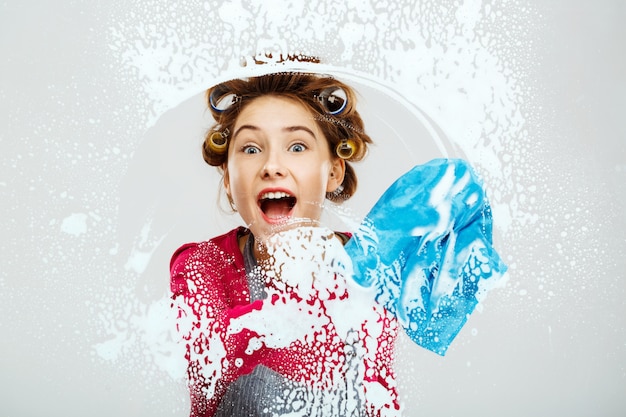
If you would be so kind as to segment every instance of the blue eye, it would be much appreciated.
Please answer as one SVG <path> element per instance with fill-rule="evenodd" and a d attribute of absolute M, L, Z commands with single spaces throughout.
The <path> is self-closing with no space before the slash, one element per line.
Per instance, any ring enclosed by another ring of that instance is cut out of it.
<path fill-rule="evenodd" d="M 260 152 L 260 150 L 258 147 L 251 145 L 247 145 L 242 148 L 242 152 L 246 154 L 256 154 Z"/>
<path fill-rule="evenodd" d="M 296 143 L 298 144 L 294 144 L 288 149 L 292 152 L 302 152 L 306 150 L 307 149 L 305 145 L 304 144 Z"/>

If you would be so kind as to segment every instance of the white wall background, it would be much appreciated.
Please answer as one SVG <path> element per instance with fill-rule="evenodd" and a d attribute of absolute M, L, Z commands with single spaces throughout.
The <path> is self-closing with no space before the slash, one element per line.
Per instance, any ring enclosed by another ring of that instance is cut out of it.
<path fill-rule="evenodd" d="M 200 92 L 219 80 L 260 70 L 241 61 L 259 53 L 301 53 L 322 57 L 324 70 L 353 83 L 362 94 L 362 114 L 377 145 L 359 169 L 362 188 L 350 207 L 354 216 L 361 216 L 389 183 L 412 165 L 442 154 L 465 157 L 477 166 L 488 184 L 496 218 L 497 247 L 511 267 L 508 287 L 492 292 L 480 312 L 474 314 L 444 359 L 402 341 L 399 347 L 400 388 L 404 394 L 407 416 L 622 416 L 626 414 L 626 242 L 624 212 L 626 197 L 626 80 L 626 3 L 620 1 L 497 1 L 224 1 L 164 2 L 150 1 L 76 2 L 5 1 L 0 3 L 0 191 L 1 195 L 0 344 L 0 416 L 185 416 L 188 402 L 178 353 L 171 342 L 167 295 L 169 255 L 180 243 L 208 238 L 238 223 L 216 209 L 218 175 L 201 161 L 197 144 L 209 123 Z"/>

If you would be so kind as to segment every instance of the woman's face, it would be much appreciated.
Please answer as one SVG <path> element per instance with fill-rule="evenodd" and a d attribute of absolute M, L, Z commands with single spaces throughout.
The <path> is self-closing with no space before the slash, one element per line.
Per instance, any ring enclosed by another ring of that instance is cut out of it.
<path fill-rule="evenodd" d="M 227 163 L 224 168 L 224 185 L 243 220 L 257 238 L 263 239 L 275 231 L 319 220 L 326 192 L 332 192 L 342 183 L 345 170 L 344 161 L 331 155 L 328 143 L 309 110 L 303 105 L 291 99 L 275 96 L 264 96 L 255 99 L 245 107 L 236 120 L 229 146 Z"/>

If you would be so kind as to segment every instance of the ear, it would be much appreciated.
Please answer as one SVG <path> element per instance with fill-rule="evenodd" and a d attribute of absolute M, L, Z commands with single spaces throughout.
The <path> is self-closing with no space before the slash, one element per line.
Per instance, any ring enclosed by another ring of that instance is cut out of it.
<path fill-rule="evenodd" d="M 343 182 L 345 174 L 346 167 L 345 166 L 345 160 L 341 158 L 333 158 L 331 162 L 331 168 L 329 173 L 326 191 L 328 193 L 335 191 Z"/>

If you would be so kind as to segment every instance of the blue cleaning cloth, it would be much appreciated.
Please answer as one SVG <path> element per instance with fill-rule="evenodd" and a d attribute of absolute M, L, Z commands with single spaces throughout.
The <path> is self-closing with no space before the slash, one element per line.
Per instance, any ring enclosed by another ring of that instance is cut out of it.
<path fill-rule="evenodd" d="M 375 290 L 376 300 L 396 316 L 407 334 L 415 343 L 438 354 L 443 355 L 476 306 L 490 289 L 501 284 L 506 267 L 492 246 L 492 214 L 482 183 L 468 162 L 458 159 L 437 159 L 423 165 L 416 166 L 388 188 L 366 217 L 345 247 L 353 262 L 354 279 L 358 284 Z"/>

